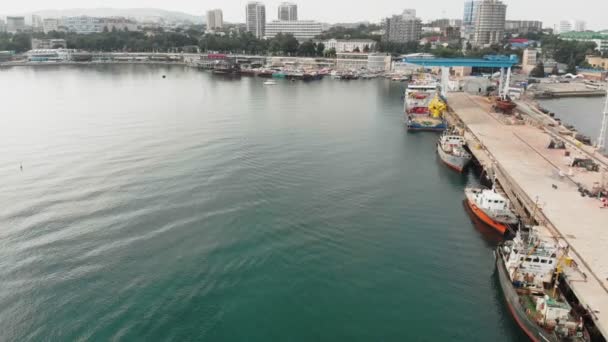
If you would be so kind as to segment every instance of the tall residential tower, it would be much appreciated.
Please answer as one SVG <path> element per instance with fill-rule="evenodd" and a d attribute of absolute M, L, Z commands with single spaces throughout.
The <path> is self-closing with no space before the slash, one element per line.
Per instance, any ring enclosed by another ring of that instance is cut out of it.
<path fill-rule="evenodd" d="M 297 5 L 294 3 L 284 2 L 279 5 L 278 10 L 278 20 L 281 21 L 297 21 L 298 19 Z"/>
<path fill-rule="evenodd" d="M 223 13 L 221 9 L 215 9 L 207 11 L 206 16 L 207 29 L 209 30 L 220 29 L 223 27 Z"/>
<path fill-rule="evenodd" d="M 505 32 L 506 12 L 507 6 L 499 0 L 484 0 L 475 2 L 474 13 L 474 30 L 473 45 L 478 46 L 484 46 L 501 43 L 504 37 Z"/>
<path fill-rule="evenodd" d="M 265 33 L 266 17 L 265 5 L 260 2 L 249 2 L 246 6 L 246 27 L 247 31 L 253 33 L 254 36 L 260 39 L 264 37 Z"/>
<path fill-rule="evenodd" d="M 405 43 L 419 40 L 421 35 L 422 25 L 420 19 L 416 17 L 416 12 L 412 9 L 405 9 L 401 15 L 395 15 L 389 18 L 386 18 L 384 22 L 385 35 L 384 39 L 390 42 L 401 43 Z"/>

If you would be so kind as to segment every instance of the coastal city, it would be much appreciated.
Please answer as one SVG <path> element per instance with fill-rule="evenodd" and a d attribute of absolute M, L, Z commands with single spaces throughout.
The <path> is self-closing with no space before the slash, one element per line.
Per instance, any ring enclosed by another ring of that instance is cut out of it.
<path fill-rule="evenodd" d="M 48 330 L 52 339 L 138 338 L 233 340 L 275 340 L 471 340 L 604 342 L 608 340 L 608 75 L 608 30 L 591 30 L 585 19 L 568 17 L 553 24 L 510 16 L 508 0 L 465 0 L 459 12 L 423 20 L 417 8 L 395 8 L 392 15 L 373 21 L 330 23 L 302 17 L 303 3 L 284 2 L 272 7 L 256 0 L 243 4 L 240 22 L 228 22 L 223 8 L 209 8 L 196 15 L 152 9 L 42 11 L 0 17 L 0 75 L 7 90 L 5 157 L 0 160 L 0 175 L 7 181 L 6 212 L 0 219 L 10 230 L 0 237 L 6 260 L 22 260 L 0 272 L 0 303 L 11 309 L 0 313 L 0 324 L 10 340 L 39 340 Z M 138 288 L 147 298 L 172 297 L 165 302 L 123 308 L 116 298 L 94 303 L 106 321 L 91 329 L 95 317 L 85 315 L 78 324 L 56 328 L 51 317 L 37 318 L 34 308 L 44 308 L 49 299 L 84 309 L 107 286 L 135 296 Z M 42 275 L 27 296 L 48 290 L 46 279 L 89 290 L 77 298 L 51 292 L 30 307 L 16 288 L 37 272 L 29 258 L 43 262 L 39 251 L 29 251 L 29 244 L 56 251 L 79 239 L 87 243 L 55 255 L 49 270 L 72 264 L 74 273 Z M 168 316 L 188 315 L 211 315 L 204 329 L 191 328 L 202 323 L 185 319 L 172 335 Z M 170 306 L 172 314 L 155 316 L 120 328 L 117 317 L 147 316 L 151 305 L 150 317 Z M 315 320 L 337 320 L 351 327 L 334 330 Z M 126 282 L 101 280 L 101 269 Z M 139 272 L 142 264 L 150 272 L 130 282 L 126 279 Z M 367 297 L 385 304 L 359 308 Z M 7 317 L 23 310 L 29 313 L 14 321 Z M 494 324 L 484 332 L 486 310 Z M 38 120 L 45 123 L 31 132 L 28 125 Z M 42 169 L 30 177 L 25 174 L 36 166 Z M 167 271 L 183 264 L 189 271 Z M 274 289 L 255 293 L 270 283 Z M 175 292 L 163 293 L 162 283 Z M 298 324 L 307 319 L 314 328 Z M 76 171 L 59 171 L 63 165 Z M 374 297 L 385 292 L 393 297 Z"/>

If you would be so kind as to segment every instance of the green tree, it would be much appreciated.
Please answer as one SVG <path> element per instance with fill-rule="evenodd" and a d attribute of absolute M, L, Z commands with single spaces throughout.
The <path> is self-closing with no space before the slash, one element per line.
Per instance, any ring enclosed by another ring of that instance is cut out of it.
<path fill-rule="evenodd" d="M 574 55 L 571 55 L 566 71 L 566 73 L 570 73 L 574 75 L 578 74 L 577 73 L 576 64 L 575 60 Z"/>
<path fill-rule="evenodd" d="M 335 58 L 337 54 L 336 49 L 332 47 L 329 50 L 325 52 L 325 56 L 329 58 Z"/>
<path fill-rule="evenodd" d="M 552 69 L 552 70 L 551 74 L 554 75 L 558 75 L 559 73 L 558 65 L 556 64 Z"/>
<path fill-rule="evenodd" d="M 298 50 L 297 52 L 299 56 L 308 56 L 306 57 L 314 56 L 316 52 L 316 47 L 314 43 L 310 40 L 309 40 L 299 45 Z"/>
<path fill-rule="evenodd" d="M 531 70 L 530 75 L 532 77 L 537 77 L 541 78 L 545 77 L 544 64 L 542 61 L 539 61 L 535 68 Z"/>
<path fill-rule="evenodd" d="M 316 46 L 316 55 L 319 56 L 323 56 L 323 55 L 325 51 L 325 46 L 322 42 L 318 42 Z"/>
<path fill-rule="evenodd" d="M 360 53 L 361 52 L 358 46 L 354 48 L 352 52 L 355 53 Z"/>
<path fill-rule="evenodd" d="M 363 49 L 364 54 L 365 53 L 369 53 L 370 51 L 369 45 L 367 44 L 366 44 Z"/>

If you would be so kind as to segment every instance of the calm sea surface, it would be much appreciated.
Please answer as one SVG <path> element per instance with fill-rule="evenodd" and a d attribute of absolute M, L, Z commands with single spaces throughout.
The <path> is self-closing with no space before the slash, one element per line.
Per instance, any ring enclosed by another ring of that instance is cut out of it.
<path fill-rule="evenodd" d="M 578 131 L 592 138 L 595 143 L 599 137 L 605 103 L 606 99 L 603 97 L 593 97 L 589 98 L 569 98 L 538 101 L 542 106 L 555 113 L 556 117 L 561 119 L 565 123 L 574 125 Z"/>
<path fill-rule="evenodd" d="M 497 237 L 473 224 L 463 207 L 463 187 L 476 179 L 472 174 L 458 175 L 442 165 L 434 152 L 435 134 L 407 134 L 402 126 L 402 84 L 382 80 L 362 81 L 279 82 L 278 86 L 264 87 L 260 78 L 230 80 L 182 67 L 98 66 L 0 69 L 1 106 L 0 129 L 0 341 L 85 340 L 206 341 L 525 341 L 506 310 L 494 274 L 492 250 Z"/>

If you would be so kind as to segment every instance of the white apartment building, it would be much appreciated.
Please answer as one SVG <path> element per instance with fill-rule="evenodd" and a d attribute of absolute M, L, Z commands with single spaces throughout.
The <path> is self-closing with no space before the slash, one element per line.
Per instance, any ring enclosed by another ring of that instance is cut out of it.
<path fill-rule="evenodd" d="M 331 39 L 323 42 L 326 50 L 333 49 L 337 52 L 352 52 L 357 49 L 361 52 L 364 52 L 366 45 L 369 51 L 374 50 L 377 44 L 376 41 L 369 39 Z"/>
<path fill-rule="evenodd" d="M 246 31 L 253 33 L 254 36 L 258 38 L 262 38 L 265 36 L 266 22 L 266 16 L 265 5 L 260 2 L 249 2 L 246 6 Z"/>
<path fill-rule="evenodd" d="M 305 41 L 314 38 L 322 33 L 322 24 L 318 22 L 306 20 L 298 21 L 283 21 L 275 20 L 266 24 L 265 33 L 265 38 L 270 39 L 280 33 L 287 34 L 291 34 L 299 41 Z"/>
<path fill-rule="evenodd" d="M 206 19 L 207 29 L 210 30 L 221 29 L 223 26 L 223 13 L 221 9 L 215 9 L 207 11 L 206 15 Z"/>
<path fill-rule="evenodd" d="M 32 15 L 31 19 L 32 21 L 32 28 L 34 32 L 42 32 L 43 30 L 43 22 L 42 17 L 41 17 L 38 15 Z"/>
<path fill-rule="evenodd" d="M 384 38 L 386 41 L 400 43 L 405 43 L 413 41 L 418 41 L 420 38 L 422 30 L 422 23 L 420 19 L 415 17 L 416 11 L 412 9 L 405 9 L 401 15 L 397 15 L 384 19 L 384 24 L 385 34 Z"/>
<path fill-rule="evenodd" d="M 67 31 L 85 34 L 90 33 L 102 32 L 104 27 L 100 18 L 84 16 L 80 16 L 76 17 L 67 17 L 62 19 L 62 26 L 66 27 Z"/>
<path fill-rule="evenodd" d="M 498 0 L 482 0 L 474 3 L 475 7 L 474 12 L 474 30 L 473 45 L 478 46 L 485 46 L 500 43 L 504 37 L 505 30 L 506 14 L 507 6 Z"/>
<path fill-rule="evenodd" d="M 573 31 L 572 25 L 571 21 L 566 20 L 562 20 L 559 24 L 559 28 L 558 29 L 559 33 L 564 33 Z"/>
<path fill-rule="evenodd" d="M 581 20 L 576 20 L 574 24 L 574 30 L 577 32 L 582 32 L 586 31 L 586 22 Z"/>
<path fill-rule="evenodd" d="M 10 33 L 15 33 L 20 32 L 25 30 L 25 18 L 22 16 L 17 17 L 11 16 L 7 17 L 6 18 L 6 31 Z"/>
<path fill-rule="evenodd" d="M 297 5 L 293 3 L 287 2 L 282 2 L 278 7 L 278 20 L 283 21 L 296 21 L 298 20 L 298 16 Z"/>
<path fill-rule="evenodd" d="M 43 21 L 43 29 L 44 33 L 47 33 L 53 31 L 59 31 L 60 29 L 61 23 L 59 19 L 53 18 L 45 18 Z"/>

